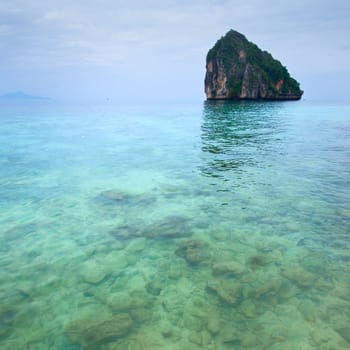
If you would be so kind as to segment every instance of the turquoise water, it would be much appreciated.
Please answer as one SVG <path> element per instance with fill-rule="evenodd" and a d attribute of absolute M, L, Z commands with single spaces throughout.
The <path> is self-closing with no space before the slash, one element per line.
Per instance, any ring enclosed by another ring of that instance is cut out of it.
<path fill-rule="evenodd" d="M 2 103 L 0 109 L 0 349 L 139 350 L 158 349 L 350 349 L 350 106 L 314 105 L 303 101 L 295 103 L 199 103 L 191 105 L 85 106 L 56 105 L 48 102 Z"/>

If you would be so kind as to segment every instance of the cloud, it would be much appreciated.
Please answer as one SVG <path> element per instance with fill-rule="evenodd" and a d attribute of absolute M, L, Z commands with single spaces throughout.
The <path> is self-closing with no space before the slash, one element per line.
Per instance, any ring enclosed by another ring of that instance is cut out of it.
<path fill-rule="evenodd" d="M 195 0 L 191 1 L 179 0 L 121 1 L 103 0 L 99 1 L 37 0 L 33 2 L 18 0 L 6 2 L 0 0 L 0 45 L 2 52 L 0 63 L 3 75 L 7 72 L 33 71 L 54 76 L 64 70 L 72 69 L 78 74 L 92 72 L 104 67 L 134 79 L 144 76 L 149 77 L 147 70 L 154 69 L 164 72 L 169 80 L 180 80 L 181 74 L 193 74 L 197 84 L 202 83 L 205 56 L 207 51 L 219 37 L 231 28 L 243 32 L 248 38 L 280 59 L 290 70 L 301 76 L 311 70 L 314 73 L 334 70 L 336 61 L 337 70 L 349 71 L 350 59 L 346 41 L 350 34 L 349 18 L 350 12 L 350 2 L 342 0 L 327 1 L 321 0 L 310 0 L 290 2 L 250 0 Z"/>
<path fill-rule="evenodd" d="M 94 62 L 98 64 L 112 64 L 123 59 L 127 60 L 142 49 L 144 56 L 155 56 L 158 51 L 162 53 L 192 47 L 203 48 L 209 45 L 220 35 L 232 27 L 242 30 L 246 29 L 253 37 L 285 40 L 287 44 L 292 37 L 314 37 L 316 30 L 332 32 L 342 25 L 340 18 L 347 22 L 346 12 L 349 13 L 349 5 L 341 1 L 342 6 L 332 6 L 332 12 L 327 11 L 327 3 L 323 1 L 292 2 L 287 5 L 279 1 L 270 1 L 268 5 L 261 6 L 262 1 L 168 1 L 170 0 L 145 2 L 137 1 L 126 3 L 121 1 L 81 2 L 77 1 L 72 4 L 66 0 L 45 2 L 40 0 L 33 3 L 16 0 L 11 7 L 2 9 L 6 31 L 2 31 L 7 37 L 7 51 L 9 56 L 13 54 L 11 61 L 23 65 L 27 56 L 29 64 L 34 64 L 33 56 L 41 64 L 81 64 Z M 52 63 L 51 56 L 46 53 L 56 54 L 56 62 Z M 23 59 L 16 61 L 20 52 Z M 126 48 L 130 55 L 126 55 Z M 316 43 L 313 39 L 310 44 Z"/>

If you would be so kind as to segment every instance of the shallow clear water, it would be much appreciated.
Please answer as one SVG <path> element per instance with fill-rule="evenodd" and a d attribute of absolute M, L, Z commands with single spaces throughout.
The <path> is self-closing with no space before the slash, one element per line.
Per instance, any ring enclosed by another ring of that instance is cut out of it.
<path fill-rule="evenodd" d="M 0 349 L 100 349 L 105 350 L 180 349 L 350 349 L 350 106 L 313 105 L 305 102 L 291 103 L 201 103 L 192 105 L 96 106 L 66 106 L 40 102 L 19 104 L 1 102 L 0 112 Z"/>

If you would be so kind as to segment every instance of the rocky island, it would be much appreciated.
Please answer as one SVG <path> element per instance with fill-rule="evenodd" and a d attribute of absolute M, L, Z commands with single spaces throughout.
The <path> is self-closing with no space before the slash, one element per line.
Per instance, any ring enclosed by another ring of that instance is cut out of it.
<path fill-rule="evenodd" d="M 286 67 L 285 67 L 269 53 L 260 49 L 257 45 L 247 40 L 244 35 L 231 29 L 227 34 L 217 41 L 213 48 L 209 50 L 206 60 L 205 92 L 208 100 L 223 100 L 227 99 L 234 100 L 299 100 L 303 93 L 297 81 L 291 77 Z"/>

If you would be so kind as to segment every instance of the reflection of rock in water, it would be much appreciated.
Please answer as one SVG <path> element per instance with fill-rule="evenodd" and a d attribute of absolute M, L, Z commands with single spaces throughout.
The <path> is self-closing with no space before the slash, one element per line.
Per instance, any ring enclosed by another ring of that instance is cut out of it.
<path fill-rule="evenodd" d="M 274 116 L 282 106 L 282 104 L 274 103 L 240 102 L 222 101 L 206 101 L 204 107 L 201 139 L 204 163 L 201 170 L 204 175 L 212 177 L 226 177 L 225 172 L 231 172 L 244 171 L 244 166 L 255 166 L 259 159 L 262 161 L 264 155 L 270 152 L 277 140 L 277 125 Z"/>

